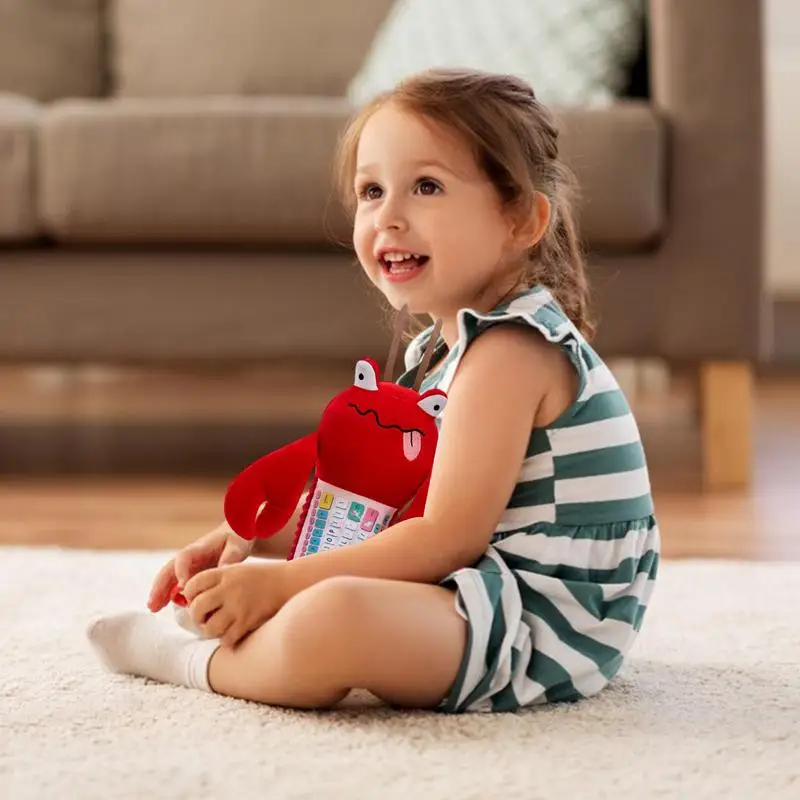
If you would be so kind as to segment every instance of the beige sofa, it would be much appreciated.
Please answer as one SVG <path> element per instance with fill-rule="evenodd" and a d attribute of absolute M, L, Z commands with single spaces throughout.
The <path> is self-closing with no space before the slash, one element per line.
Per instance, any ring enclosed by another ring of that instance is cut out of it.
<path fill-rule="evenodd" d="M 308 363 L 309 381 L 319 359 L 351 360 L 369 353 L 383 359 L 390 339 L 383 312 L 344 245 L 349 231 L 332 191 L 330 166 L 336 138 L 350 111 L 344 92 L 390 4 L 389 0 L 346 0 L 293 4 L 283 0 L 231 0 L 229 20 L 205 12 L 219 0 L 59 0 L 11 0 L 0 8 L 0 228 L 0 358 L 7 360 L 232 363 Z M 701 366 L 708 483 L 740 483 L 748 477 L 750 366 L 764 348 L 762 256 L 762 4 L 757 0 L 651 0 L 649 27 L 649 97 L 623 100 L 609 110 L 563 110 L 563 147 L 582 184 L 581 227 L 590 256 L 600 318 L 597 346 L 604 355 L 655 356 Z M 231 38 L 236 14 L 253 14 L 253 37 Z"/>

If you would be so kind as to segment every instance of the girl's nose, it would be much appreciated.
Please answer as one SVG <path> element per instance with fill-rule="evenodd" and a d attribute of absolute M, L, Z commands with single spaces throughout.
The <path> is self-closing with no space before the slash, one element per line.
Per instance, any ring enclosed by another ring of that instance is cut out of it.
<path fill-rule="evenodd" d="M 407 228 L 407 221 L 403 212 L 398 203 L 389 201 L 383 203 L 375 218 L 375 226 L 377 230 L 402 230 Z"/>

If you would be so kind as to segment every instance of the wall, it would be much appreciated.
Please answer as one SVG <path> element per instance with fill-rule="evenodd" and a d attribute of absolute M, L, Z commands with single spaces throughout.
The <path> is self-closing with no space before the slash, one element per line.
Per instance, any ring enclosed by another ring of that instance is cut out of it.
<path fill-rule="evenodd" d="M 800 298 L 800 149 L 798 145 L 800 141 L 800 0 L 766 0 L 765 9 L 767 118 L 766 122 L 767 160 L 766 172 L 767 212 L 766 229 L 767 265 L 769 285 L 776 296 Z"/>

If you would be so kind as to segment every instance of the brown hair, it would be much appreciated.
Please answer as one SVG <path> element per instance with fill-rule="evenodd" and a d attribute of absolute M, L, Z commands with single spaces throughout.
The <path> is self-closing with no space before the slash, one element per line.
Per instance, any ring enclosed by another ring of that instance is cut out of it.
<path fill-rule="evenodd" d="M 548 289 L 579 330 L 588 338 L 595 332 L 589 309 L 589 285 L 573 212 L 576 184 L 572 172 L 559 158 L 558 132 L 552 113 L 537 100 L 529 84 L 513 76 L 461 69 L 440 68 L 417 73 L 398 84 L 394 89 L 378 96 L 356 114 L 341 136 L 337 161 L 337 183 L 344 203 L 351 211 L 355 201 L 353 187 L 358 143 L 362 130 L 372 114 L 385 104 L 390 103 L 444 125 L 462 137 L 472 148 L 479 165 L 495 187 L 504 206 L 528 217 L 532 214 L 537 191 L 546 195 L 551 203 L 551 220 L 545 235 L 529 253 L 523 278 L 526 286 L 543 285 Z"/>

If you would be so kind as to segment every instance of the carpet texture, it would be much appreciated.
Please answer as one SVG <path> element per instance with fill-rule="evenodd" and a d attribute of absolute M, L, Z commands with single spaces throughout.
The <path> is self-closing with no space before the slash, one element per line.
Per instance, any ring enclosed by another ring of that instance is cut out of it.
<path fill-rule="evenodd" d="M 167 554 L 131 554 L 0 548 L 0 613 L 0 796 L 5 800 L 153 798 L 313 798 L 405 800 L 418 793 L 428 800 L 572 798 L 800 798 L 800 564 L 669 562 L 664 565 L 644 630 L 622 675 L 601 696 L 581 704 L 541 709 L 516 715 L 446 717 L 428 713 L 396 713 L 380 707 L 368 697 L 353 696 L 345 709 L 327 713 L 293 712 L 104 673 L 83 636 L 87 620 L 97 614 L 143 607 L 150 581 Z"/>

